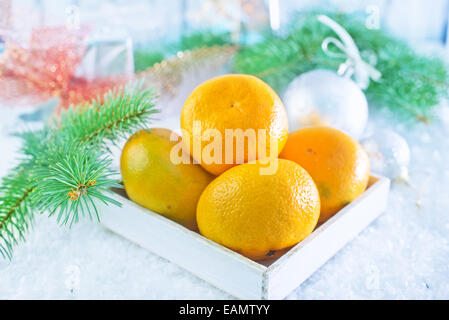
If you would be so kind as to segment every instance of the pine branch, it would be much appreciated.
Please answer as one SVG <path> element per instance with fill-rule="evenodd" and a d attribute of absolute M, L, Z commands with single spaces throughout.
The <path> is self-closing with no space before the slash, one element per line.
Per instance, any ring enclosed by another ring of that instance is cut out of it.
<path fill-rule="evenodd" d="M 219 33 L 209 30 L 197 30 L 181 36 L 180 40 L 175 43 L 171 43 L 164 45 L 160 50 L 154 50 L 152 44 L 151 49 L 139 48 L 134 51 L 134 63 L 136 72 L 145 70 L 151 67 L 156 63 L 163 61 L 164 59 L 168 59 L 172 56 L 177 54 L 177 52 L 197 49 L 205 47 L 223 46 L 228 45 L 233 45 L 230 32 L 223 32 Z"/>
<path fill-rule="evenodd" d="M 150 90 L 143 90 L 141 85 L 131 87 L 126 87 L 120 90 L 116 90 L 106 94 L 103 100 L 94 100 L 86 109 L 86 106 L 79 106 L 75 108 L 71 108 L 61 114 L 59 125 L 55 130 L 56 135 L 62 136 L 71 141 L 76 141 L 80 143 L 98 144 L 103 145 L 109 141 L 114 141 L 127 135 L 138 129 L 146 127 L 148 123 L 158 111 L 154 106 L 155 94 Z"/>
<path fill-rule="evenodd" d="M 20 240 L 24 239 L 24 235 L 31 225 L 33 218 L 31 207 L 31 201 L 30 196 L 34 188 L 29 183 L 29 178 L 26 173 L 26 169 L 22 165 L 13 169 L 11 173 L 2 179 L 2 183 L 0 189 L 0 254 L 5 258 L 11 259 L 12 255 L 12 247 Z"/>
<path fill-rule="evenodd" d="M 57 221 L 62 224 L 78 222 L 79 214 L 87 217 L 100 219 L 95 203 L 99 201 L 105 204 L 111 203 L 117 205 L 121 204 L 107 196 L 111 188 L 121 188 L 119 181 L 115 178 L 119 173 L 109 169 L 112 160 L 104 155 L 100 150 L 81 144 L 61 142 L 61 146 L 57 146 L 53 149 L 47 149 L 48 157 L 46 163 L 42 163 L 33 170 L 33 178 L 36 184 L 35 191 L 32 196 L 37 208 L 41 211 L 48 211 L 50 216 L 57 214 Z"/>
<path fill-rule="evenodd" d="M 25 233 L 29 227 L 34 211 L 47 212 L 51 215 L 56 215 L 58 222 L 70 225 L 78 220 L 80 215 L 99 219 L 97 203 L 121 205 L 108 195 L 111 187 L 120 187 L 116 178 L 119 173 L 110 169 L 111 158 L 105 154 L 108 142 L 114 143 L 117 139 L 146 126 L 156 112 L 154 101 L 155 96 L 151 90 L 142 90 L 140 85 L 116 90 L 90 103 L 72 107 L 45 125 L 42 130 L 35 132 L 26 132 L 18 135 L 24 140 L 21 151 L 24 157 L 21 164 L 9 175 L 3 179 L 0 189 L 0 253 L 7 258 L 11 258 L 13 245 L 24 238 Z"/>

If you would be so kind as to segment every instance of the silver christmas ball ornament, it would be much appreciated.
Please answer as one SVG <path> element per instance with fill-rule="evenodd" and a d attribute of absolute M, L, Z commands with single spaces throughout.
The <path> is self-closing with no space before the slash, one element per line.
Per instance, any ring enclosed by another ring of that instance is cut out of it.
<path fill-rule="evenodd" d="M 357 84 L 349 78 L 342 77 L 333 71 L 327 70 L 319 69 L 307 72 L 299 76 L 290 83 L 285 92 L 283 99 L 285 105 L 289 116 L 290 128 L 293 130 L 312 125 L 327 125 L 341 130 L 358 140 L 362 135 L 368 120 L 368 104 L 365 95 Z"/>

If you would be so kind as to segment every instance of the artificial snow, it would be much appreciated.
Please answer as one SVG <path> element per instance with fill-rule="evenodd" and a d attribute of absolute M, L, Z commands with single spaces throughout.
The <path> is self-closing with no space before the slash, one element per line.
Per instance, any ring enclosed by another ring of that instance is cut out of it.
<path fill-rule="evenodd" d="M 399 121 L 388 111 L 371 111 L 369 125 L 366 132 L 370 134 L 385 128 L 393 129 L 408 141 L 411 152 L 411 160 L 409 169 L 410 185 L 393 182 L 390 194 L 388 208 L 380 217 L 286 298 L 293 299 L 449 299 L 449 164 L 449 107 L 444 105 L 434 108 L 437 119 L 430 124 Z M 13 261 L 0 260 L 0 299 L 224 299 L 232 297 L 186 271 L 119 236 L 106 230 L 96 222 L 84 220 L 70 228 L 59 227 L 54 220 L 43 216 L 37 216 L 33 230 L 27 235 L 27 241 L 15 247 Z M 1 127 L 0 132 L 0 175 L 5 175 L 13 165 L 19 145 L 18 139 L 6 136 L 14 126 L 5 120 L 11 113 L 10 109 L 0 108 Z"/>

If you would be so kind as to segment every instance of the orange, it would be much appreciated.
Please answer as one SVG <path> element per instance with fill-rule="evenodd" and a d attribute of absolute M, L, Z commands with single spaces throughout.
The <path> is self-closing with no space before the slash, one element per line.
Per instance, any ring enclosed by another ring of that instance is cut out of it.
<path fill-rule="evenodd" d="M 197 220 L 199 229 L 202 235 L 239 253 L 254 260 L 258 260 L 271 257 L 279 250 L 284 250 L 296 244 L 308 236 L 316 226 L 320 212 L 319 193 L 311 177 L 302 167 L 291 161 L 286 160 L 272 159 L 277 162 L 278 168 L 274 174 L 268 175 L 260 175 L 260 169 L 264 166 L 258 161 L 252 162 L 241 165 L 235 166 L 216 178 L 203 192 L 198 203 L 197 212 Z"/>
<path fill-rule="evenodd" d="M 217 175 L 238 164 L 266 157 L 276 158 L 287 140 L 288 134 L 288 125 L 287 114 L 282 102 L 274 90 L 261 80 L 251 75 L 235 74 L 229 74 L 208 80 L 195 88 L 185 102 L 181 115 L 181 126 L 183 138 L 189 148 L 190 154 L 210 173 Z M 254 133 L 254 140 L 244 136 L 244 144 L 239 144 L 235 137 L 230 139 L 226 144 L 226 129 L 241 129 L 243 133 Z M 208 143 L 218 142 L 220 146 L 208 153 L 215 157 L 214 161 L 205 161 L 204 156 Z M 211 128 L 219 135 L 209 137 L 209 141 L 201 141 Z M 200 147 L 194 148 L 195 139 L 201 143 Z M 200 124 L 201 130 L 195 131 L 195 124 Z M 278 146 L 270 148 L 272 140 Z M 239 151 L 241 156 L 237 158 Z M 265 135 L 260 136 L 263 131 Z"/>
<path fill-rule="evenodd" d="M 198 164 L 174 163 L 171 158 L 171 152 L 181 138 L 167 129 L 152 128 L 150 131 L 140 130 L 129 139 L 123 149 L 121 156 L 121 172 L 126 192 L 129 198 L 140 205 L 165 216 L 191 229 L 196 229 L 196 206 L 201 193 L 214 177 L 208 173 Z M 186 162 L 192 162 L 190 156 L 184 154 Z M 169 139 L 173 133 L 175 141 Z"/>
<path fill-rule="evenodd" d="M 324 222 L 346 205 L 351 202 L 364 192 L 368 184 L 370 167 L 368 155 L 358 142 L 346 134 L 334 128 L 323 126 L 318 126 L 300 129 L 290 134 L 287 142 L 279 157 L 294 161 L 300 165 L 311 175 L 317 186 L 320 194 L 321 208 L 320 223 Z"/>

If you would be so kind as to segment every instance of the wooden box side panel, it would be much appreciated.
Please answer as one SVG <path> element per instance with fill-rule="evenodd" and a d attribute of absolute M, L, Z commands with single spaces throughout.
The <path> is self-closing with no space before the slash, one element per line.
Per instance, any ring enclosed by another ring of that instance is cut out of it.
<path fill-rule="evenodd" d="M 372 222 L 377 217 L 385 210 L 387 203 L 389 187 L 389 180 L 385 178 L 379 178 L 365 193 L 338 213 L 317 229 L 308 237 L 271 265 L 265 274 L 267 286 L 263 296 L 266 299 L 282 299 L 296 288 L 319 268 L 339 250 Z"/>
<path fill-rule="evenodd" d="M 122 208 L 109 206 L 103 210 L 108 213 L 101 216 L 101 222 L 105 227 L 162 257 L 172 262 L 221 289 L 239 298 L 246 299 L 258 299 L 262 298 L 263 275 L 266 268 L 226 248 L 207 239 L 196 233 L 185 228 L 174 222 L 135 204 L 127 199 L 119 195 L 114 195 L 115 199 L 123 204 Z"/>

